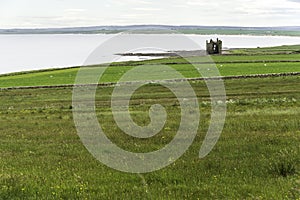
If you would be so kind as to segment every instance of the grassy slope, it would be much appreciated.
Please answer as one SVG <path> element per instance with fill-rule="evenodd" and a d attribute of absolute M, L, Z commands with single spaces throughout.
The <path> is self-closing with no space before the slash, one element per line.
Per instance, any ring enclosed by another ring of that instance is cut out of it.
<path fill-rule="evenodd" d="M 300 45 L 282 45 L 284 46 L 274 47 L 257 48 L 239 49 L 232 51 L 232 53 L 247 54 L 268 54 L 280 54 L 295 53 L 299 53 L 300 51 Z"/>
<path fill-rule="evenodd" d="M 210 112 L 208 92 L 203 82 L 193 82 L 192 84 L 199 98 L 201 113 L 201 124 L 195 141 L 186 154 L 172 165 L 162 170 L 144 175 L 125 174 L 111 169 L 96 161 L 83 146 L 77 135 L 72 116 L 72 88 L 46 89 L 4 90 L 0 91 L 0 167 L 0 199 L 169 199 L 299 199 L 300 193 L 299 173 L 300 169 L 300 114 L 300 77 L 285 77 L 257 79 L 225 80 L 228 103 L 227 119 L 221 138 L 212 152 L 203 160 L 198 159 L 199 150 L 208 127 Z M 97 116 L 109 138 L 124 149 L 141 152 L 156 150 L 169 142 L 178 126 L 179 112 L 178 102 L 170 92 L 158 86 L 152 85 L 139 89 L 132 98 L 131 103 L 132 118 L 141 126 L 150 122 L 146 112 L 153 103 L 160 103 L 166 107 L 169 118 L 163 131 L 149 140 L 138 140 L 122 134 L 115 124 L 110 111 L 110 97 L 113 87 L 99 88 L 96 99 Z M 299 60 L 299 55 L 216 56 L 213 57 L 223 75 L 257 73 L 263 73 L 263 69 L 269 69 L 265 72 L 299 71 L 299 63 L 267 63 L 267 67 L 262 63 L 224 64 L 220 68 L 221 63 L 236 60 Z M 21 85 L 54 85 L 73 82 L 78 68 L 31 73 L 0 77 L 1 88 Z M 110 68 L 103 81 L 114 81 L 131 66 Z M 184 65 L 171 65 L 189 77 L 196 75 Z M 174 58 L 157 61 L 147 61 L 147 63 L 160 62 L 173 62 Z"/>
<path fill-rule="evenodd" d="M 217 56 L 212 56 L 212 58 L 215 62 L 222 76 L 244 75 L 253 74 L 282 73 L 289 72 L 300 72 L 300 62 L 291 62 L 300 60 L 300 54 L 282 54 L 278 55 L 245 55 L 239 56 L 235 55 Z M 8 76 L 0 76 L 0 87 L 26 86 L 49 85 L 74 84 L 75 78 L 79 68 L 70 68 L 72 69 L 53 70 L 20 74 Z M 169 59 L 163 59 L 141 62 L 138 63 L 142 64 L 157 64 L 174 63 L 178 62 L 182 64 L 170 65 L 180 72 L 187 78 L 193 78 L 202 76 L 194 69 L 196 68 L 188 64 L 183 64 L 188 61 L 178 58 L 171 58 Z M 132 68 L 131 64 L 120 67 L 109 67 L 105 73 L 104 77 L 102 77 L 101 82 L 116 82 L 124 73 Z M 194 58 L 190 58 L 191 61 L 199 61 L 199 56 Z M 209 65 L 197 65 L 197 67 L 209 68 Z M 259 50 L 255 50 L 261 52 L 266 51 L 264 48 Z M 274 63 L 265 63 L 265 61 L 274 61 Z M 240 63 L 226 63 L 228 62 L 242 62 Z M 260 63 L 251 63 L 251 61 L 255 61 Z M 290 62 L 280 62 L 278 61 L 292 61 Z M 243 52 L 247 50 L 239 50 Z M 98 69 L 94 67 L 94 71 Z"/>
<path fill-rule="evenodd" d="M 1 124 L 0 145 L 1 166 L 0 171 L 0 199 L 57 199 L 61 198 L 76 199 L 125 199 L 247 199 L 283 199 L 299 197 L 297 191 L 297 176 L 292 172 L 286 178 L 284 173 L 274 170 L 274 166 L 289 165 L 294 166 L 297 173 L 300 169 L 300 155 L 299 151 L 300 135 L 299 129 L 300 123 L 300 84 L 299 77 L 279 78 L 229 80 L 225 82 L 229 101 L 226 124 L 220 140 L 209 156 L 204 159 L 198 159 L 198 155 L 209 120 L 210 107 L 208 102 L 207 91 L 202 82 L 191 83 L 198 95 L 201 108 L 201 125 L 196 139 L 186 154 L 169 167 L 159 171 L 139 176 L 134 174 L 120 173 L 105 166 L 95 160 L 83 146 L 76 133 L 70 107 L 72 92 L 71 88 L 1 91 L 0 120 Z M 129 137 L 121 133 L 114 122 L 109 109 L 109 96 L 113 88 L 99 88 L 97 95 L 97 114 L 102 125 L 109 138 L 122 148 L 135 151 L 151 151 L 163 146 L 169 142 L 177 128 L 179 108 L 173 95 L 161 87 L 155 86 L 146 86 L 137 91 L 131 102 L 134 120 L 142 126 L 149 122 L 146 111 L 153 102 L 160 103 L 166 106 L 169 118 L 163 132 L 148 140 L 140 140 Z M 143 178 L 147 184 L 143 185 Z"/>

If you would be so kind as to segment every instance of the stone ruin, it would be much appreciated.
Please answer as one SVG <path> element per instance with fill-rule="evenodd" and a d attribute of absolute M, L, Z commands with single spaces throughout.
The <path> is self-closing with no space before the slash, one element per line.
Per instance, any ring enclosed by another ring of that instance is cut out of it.
<path fill-rule="evenodd" d="M 211 55 L 212 54 L 222 54 L 222 41 L 217 38 L 217 41 L 213 41 L 211 38 L 210 42 L 206 41 L 206 48 L 207 54 Z"/>

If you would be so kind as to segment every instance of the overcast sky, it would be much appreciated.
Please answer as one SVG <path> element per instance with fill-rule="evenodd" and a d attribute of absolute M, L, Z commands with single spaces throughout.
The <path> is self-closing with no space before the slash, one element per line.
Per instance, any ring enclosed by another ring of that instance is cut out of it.
<path fill-rule="evenodd" d="M 33 28 L 56 27 L 90 26 L 105 25 L 122 25 L 145 24 L 182 25 L 200 25 L 245 26 L 300 26 L 300 0 L 196 0 L 0 0 L 0 28 Z"/>

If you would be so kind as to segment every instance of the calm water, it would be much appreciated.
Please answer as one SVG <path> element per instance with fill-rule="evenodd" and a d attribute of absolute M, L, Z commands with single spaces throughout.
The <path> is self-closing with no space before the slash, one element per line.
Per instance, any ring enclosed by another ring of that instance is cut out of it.
<path fill-rule="evenodd" d="M 52 68 L 72 66 L 79 66 L 84 64 L 88 56 L 100 45 L 111 38 L 115 37 L 115 35 L 106 35 L 101 34 L 97 35 L 0 35 L 0 74 L 38 69 Z M 186 35 L 200 46 L 195 47 L 173 44 L 171 48 L 165 50 L 195 50 L 200 49 L 205 46 L 205 41 L 209 39 L 218 37 L 222 39 L 225 47 L 231 48 L 254 47 L 262 47 L 284 45 L 300 44 L 300 37 L 267 36 L 233 36 L 201 35 Z M 138 37 L 143 37 L 144 40 L 164 40 L 154 35 L 138 35 Z M 150 59 L 146 57 L 124 57 L 118 60 L 133 60 Z M 125 53 L 123 52 L 109 52 L 106 54 L 101 55 L 104 59 L 110 56 L 107 54 L 120 53 Z M 124 43 L 133 41 L 137 35 L 128 36 L 128 41 L 124 41 Z M 143 49 L 135 52 L 156 51 L 160 50 Z M 165 35 L 162 37 L 176 37 L 173 35 Z"/>

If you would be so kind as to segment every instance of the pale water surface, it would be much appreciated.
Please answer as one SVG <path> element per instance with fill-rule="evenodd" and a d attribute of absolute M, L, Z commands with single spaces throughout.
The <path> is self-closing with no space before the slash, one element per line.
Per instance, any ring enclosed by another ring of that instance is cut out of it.
<path fill-rule="evenodd" d="M 53 68 L 83 65 L 90 54 L 100 45 L 104 42 L 117 35 L 107 35 L 103 34 L 87 35 L 74 34 L 66 35 L 54 35 L 0 35 L 0 74 L 40 69 Z M 224 47 L 232 48 L 253 47 L 262 47 L 300 44 L 300 37 L 270 36 L 255 36 L 235 35 L 231 36 L 227 35 L 185 35 L 197 43 L 200 46 L 196 49 L 195 46 L 191 47 L 185 46 L 178 46 L 174 45 L 173 49 L 165 49 L 168 50 L 191 50 L 203 49 L 206 40 L 219 38 L 223 40 Z M 119 60 L 139 60 L 150 59 L 149 57 L 124 57 Z M 153 40 L 154 36 L 144 34 L 145 40 Z M 136 35 L 130 35 L 129 39 L 133 41 Z M 164 35 L 164 37 L 174 37 L 174 33 L 169 35 Z M 117 53 L 125 53 L 123 52 L 114 52 Z M 144 52 L 148 50 L 140 50 Z M 104 57 L 107 55 L 101 55 Z"/>

